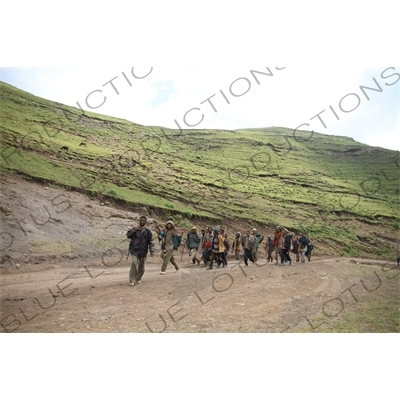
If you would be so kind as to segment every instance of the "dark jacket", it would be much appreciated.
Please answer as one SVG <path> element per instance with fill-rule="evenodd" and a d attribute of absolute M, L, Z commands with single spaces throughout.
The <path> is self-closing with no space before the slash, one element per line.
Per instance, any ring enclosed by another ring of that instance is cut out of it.
<path fill-rule="evenodd" d="M 274 251 L 275 247 L 273 238 L 269 236 L 268 239 L 268 241 L 266 245 L 266 249 L 270 252 Z"/>
<path fill-rule="evenodd" d="M 199 234 L 196 231 L 195 233 L 189 232 L 189 234 L 187 236 L 187 242 L 186 242 L 188 250 L 189 249 L 197 249 L 199 248 L 201 239 Z"/>
<path fill-rule="evenodd" d="M 135 230 L 133 229 L 127 232 L 128 239 L 131 239 L 129 249 L 130 254 L 134 255 L 140 258 L 143 258 L 147 256 L 149 249 L 151 254 L 154 254 L 155 250 L 151 229 L 146 228 L 142 230 Z"/>
<path fill-rule="evenodd" d="M 293 253 L 297 255 L 298 253 L 299 248 L 300 244 L 299 240 L 296 238 L 297 239 L 293 240 Z"/>

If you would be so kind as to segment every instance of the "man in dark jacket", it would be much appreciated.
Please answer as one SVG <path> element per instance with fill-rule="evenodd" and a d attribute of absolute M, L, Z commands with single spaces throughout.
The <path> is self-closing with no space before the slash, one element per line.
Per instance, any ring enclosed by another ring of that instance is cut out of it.
<path fill-rule="evenodd" d="M 300 248 L 299 236 L 295 236 L 297 237 L 293 240 L 293 248 L 292 253 L 296 255 L 296 262 L 298 262 L 300 261 L 299 246 Z"/>
<path fill-rule="evenodd" d="M 312 239 L 309 239 L 309 242 L 307 246 L 307 250 L 305 254 L 305 255 L 308 259 L 309 263 L 311 260 L 312 250 L 313 250 L 315 246 L 314 245 L 312 242 Z"/>
<path fill-rule="evenodd" d="M 303 233 L 301 237 L 299 239 L 299 245 L 300 243 L 299 251 L 300 255 L 301 263 L 305 263 L 305 259 L 304 254 L 306 251 L 306 247 L 309 245 L 310 241 L 307 237 L 305 233 Z"/>
<path fill-rule="evenodd" d="M 192 227 L 190 232 L 189 233 L 188 232 L 186 245 L 189 251 L 189 255 L 192 259 L 192 263 L 194 264 L 197 262 L 199 266 L 200 264 L 200 259 L 198 255 L 199 245 L 200 247 L 201 238 L 199 234 L 197 233 L 197 229 L 196 227 Z"/>
<path fill-rule="evenodd" d="M 140 283 L 145 271 L 145 263 L 147 255 L 150 249 L 151 257 L 154 257 L 155 249 L 151 230 L 146 226 L 147 222 L 147 216 L 141 216 L 140 219 L 139 226 L 134 227 L 127 232 L 127 236 L 130 240 L 129 252 L 133 258 L 129 275 L 130 287 Z"/>

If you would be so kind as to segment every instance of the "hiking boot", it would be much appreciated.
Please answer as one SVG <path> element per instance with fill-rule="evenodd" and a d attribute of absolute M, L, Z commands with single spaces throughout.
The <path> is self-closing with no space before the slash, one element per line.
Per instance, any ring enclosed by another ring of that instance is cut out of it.
<path fill-rule="evenodd" d="M 180 270 L 180 268 L 175 269 L 175 272 L 179 272 Z"/>
<path fill-rule="evenodd" d="M 137 284 L 141 284 L 142 283 L 140 279 L 137 283 Z"/>
<path fill-rule="evenodd" d="M 214 267 L 211 266 L 207 267 L 207 270 L 212 270 L 213 268 Z"/>
<path fill-rule="evenodd" d="M 130 286 L 134 286 L 135 284 L 135 282 L 130 282 Z"/>
<path fill-rule="evenodd" d="M 166 275 L 166 272 L 165 271 L 161 271 L 160 274 L 161 275 Z"/>

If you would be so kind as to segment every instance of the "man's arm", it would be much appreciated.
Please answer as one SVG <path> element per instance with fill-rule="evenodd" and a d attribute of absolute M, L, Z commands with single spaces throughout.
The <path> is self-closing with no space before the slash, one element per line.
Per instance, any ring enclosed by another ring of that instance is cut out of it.
<path fill-rule="evenodd" d="M 151 256 L 154 256 L 155 251 L 155 247 L 153 237 L 153 235 L 150 229 L 148 229 L 148 243 L 149 249 Z"/>
<path fill-rule="evenodd" d="M 133 227 L 135 228 L 133 228 L 126 233 L 128 234 L 126 234 L 128 239 L 131 239 L 133 237 L 137 230 L 137 228 Z"/>

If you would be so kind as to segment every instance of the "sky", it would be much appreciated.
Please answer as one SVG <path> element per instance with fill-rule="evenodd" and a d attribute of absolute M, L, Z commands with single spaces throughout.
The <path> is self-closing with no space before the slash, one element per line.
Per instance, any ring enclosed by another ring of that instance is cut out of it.
<path fill-rule="evenodd" d="M 77 102 L 85 110 L 125 119 L 144 125 L 189 129 L 225 129 L 256 128 L 278 126 L 294 129 L 302 125 L 300 129 L 332 135 L 348 136 L 361 143 L 400 151 L 400 67 L 388 67 L 367 68 L 309 67 L 157 67 L 57 68 L 0 68 L 0 80 L 38 96 L 78 108 Z M 375 88 L 369 90 L 361 87 Z"/>

